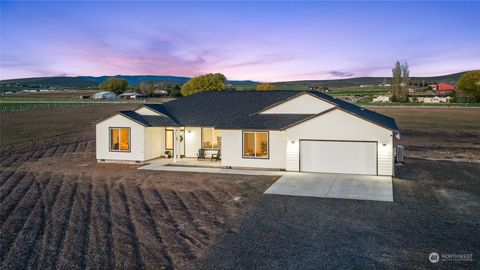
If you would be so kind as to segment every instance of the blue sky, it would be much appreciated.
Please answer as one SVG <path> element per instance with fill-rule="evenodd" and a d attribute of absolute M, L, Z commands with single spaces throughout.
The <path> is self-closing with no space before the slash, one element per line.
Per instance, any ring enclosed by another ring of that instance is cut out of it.
<path fill-rule="evenodd" d="M 0 61 L 2 79 L 25 77 L 69 75 L 137 75 L 141 74 L 194 76 L 210 72 L 222 72 L 230 79 L 249 79 L 263 81 L 326 79 L 365 76 L 390 76 L 393 63 L 397 60 L 408 61 L 413 76 L 439 75 L 480 68 L 480 43 L 479 2 L 214 2 L 98 2 L 15 2 L 1 1 Z"/>

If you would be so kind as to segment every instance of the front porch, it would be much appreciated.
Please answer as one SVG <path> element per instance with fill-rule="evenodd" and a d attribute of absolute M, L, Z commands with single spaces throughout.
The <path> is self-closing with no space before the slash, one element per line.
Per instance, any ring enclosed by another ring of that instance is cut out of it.
<path fill-rule="evenodd" d="M 178 159 L 175 161 L 171 158 L 158 158 L 145 162 L 148 164 L 164 166 L 173 166 L 192 167 L 196 167 L 217 168 L 221 168 L 221 161 L 212 161 L 209 159 L 200 159 L 200 160 L 196 158 L 182 158 Z"/>

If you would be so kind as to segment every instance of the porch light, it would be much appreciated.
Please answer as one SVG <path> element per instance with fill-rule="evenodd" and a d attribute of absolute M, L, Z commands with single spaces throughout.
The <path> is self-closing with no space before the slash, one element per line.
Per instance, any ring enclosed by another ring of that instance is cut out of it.
<path fill-rule="evenodd" d="M 188 133 L 191 133 L 191 130 L 188 130 Z"/>
<path fill-rule="evenodd" d="M 293 140 L 292 139 L 291 144 L 295 144 L 295 141 Z"/>

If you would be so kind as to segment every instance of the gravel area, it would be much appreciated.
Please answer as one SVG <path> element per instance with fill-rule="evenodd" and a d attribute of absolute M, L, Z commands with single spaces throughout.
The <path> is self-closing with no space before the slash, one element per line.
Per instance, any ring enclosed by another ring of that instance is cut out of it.
<path fill-rule="evenodd" d="M 228 232 L 217 245 L 211 248 L 202 265 L 202 269 L 271 269 L 368 268 L 424 269 L 433 267 L 448 268 L 480 269 L 480 233 L 480 168 L 474 164 L 468 163 L 430 161 L 411 158 L 404 167 L 398 168 L 400 179 L 394 179 L 394 203 L 269 195 L 259 196 L 255 209 L 240 221 L 239 230 Z M 441 261 L 434 265 L 428 261 L 428 256 L 432 251 L 441 254 L 473 254 L 473 262 L 461 262 Z"/>

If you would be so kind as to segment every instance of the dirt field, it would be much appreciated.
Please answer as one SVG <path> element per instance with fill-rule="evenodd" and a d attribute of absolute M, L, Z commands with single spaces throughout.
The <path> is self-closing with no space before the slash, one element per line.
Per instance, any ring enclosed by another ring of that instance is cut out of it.
<path fill-rule="evenodd" d="M 390 116 L 395 118 L 401 131 L 401 138 L 397 143 L 405 146 L 406 153 L 406 157 L 425 158 L 436 160 L 447 160 L 471 162 L 476 162 L 480 161 L 480 108 L 439 108 L 405 107 L 401 108 L 385 107 L 374 107 L 373 110 Z"/>
<path fill-rule="evenodd" d="M 43 110 L 0 114 L 1 134 L 0 205 L 0 269 L 45 269 L 58 268 L 81 269 L 113 268 L 124 269 L 159 269 L 163 267 L 180 269 L 215 268 L 231 269 L 308 268 L 313 266 L 338 267 L 366 266 L 385 268 L 428 268 L 425 258 L 432 250 L 453 253 L 480 253 L 476 234 L 480 221 L 480 189 L 478 165 L 472 162 L 479 150 L 478 109 L 446 109 L 380 108 L 384 113 L 395 116 L 402 131 L 402 141 L 410 157 L 422 155 L 428 158 L 455 159 L 469 159 L 470 163 L 425 160 L 408 158 L 405 166 L 399 168 L 400 180 L 394 180 L 394 204 L 359 201 L 260 195 L 276 178 L 270 177 L 138 171 L 132 165 L 97 164 L 95 160 L 94 124 L 117 110 L 131 109 L 136 106 L 127 104 L 86 109 Z M 478 265 L 478 258 L 476 263 L 450 264 L 467 268 Z"/>
<path fill-rule="evenodd" d="M 18 145 L 23 138 L 35 141 L 27 151 L 16 146 L 3 150 L 0 177 L 0 260 L 2 269 L 22 269 L 26 268 L 41 269 L 105 269 L 109 268 L 126 269 L 159 269 L 165 268 L 196 269 L 199 258 L 203 256 L 219 234 L 233 232 L 238 229 L 234 219 L 249 208 L 251 202 L 277 178 L 271 177 L 245 176 L 138 171 L 133 165 L 97 164 L 95 159 L 94 120 L 110 114 L 112 109 L 105 108 L 100 116 L 98 111 L 79 114 L 68 111 L 53 115 L 49 111 L 35 116 L 36 121 L 30 120 L 31 115 L 20 113 L 2 114 L 2 128 L 15 128 L 19 132 L 26 132 L 21 137 L 5 139 L 12 145 Z M 26 130 L 39 131 L 46 134 L 30 136 Z M 61 132 L 55 125 L 71 128 L 68 133 Z M 47 134 L 55 137 L 60 144 L 48 140 Z M 45 147 L 41 147 L 44 141 L 50 142 Z"/>

